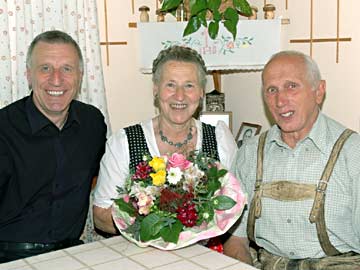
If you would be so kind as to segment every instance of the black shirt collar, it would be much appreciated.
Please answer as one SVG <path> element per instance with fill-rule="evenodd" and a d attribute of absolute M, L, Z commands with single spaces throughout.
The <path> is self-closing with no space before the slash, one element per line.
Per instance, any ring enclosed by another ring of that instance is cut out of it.
<path fill-rule="evenodd" d="M 50 125 L 55 126 L 46 116 L 41 113 L 35 105 L 33 101 L 33 93 L 31 93 L 26 101 L 25 106 L 26 112 L 30 125 L 32 131 L 32 135 L 38 132 L 44 128 Z M 73 100 L 70 104 L 68 117 L 63 129 L 70 126 L 74 122 L 80 124 L 78 113 L 76 109 L 76 104 Z"/>

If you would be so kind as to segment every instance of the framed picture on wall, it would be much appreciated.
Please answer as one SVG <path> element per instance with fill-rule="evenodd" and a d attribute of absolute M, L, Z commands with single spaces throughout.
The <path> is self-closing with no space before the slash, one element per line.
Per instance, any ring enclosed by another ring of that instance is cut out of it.
<path fill-rule="evenodd" d="M 211 125 L 216 126 L 217 122 L 221 120 L 222 121 L 229 127 L 230 131 L 232 131 L 232 112 L 201 112 L 199 118 L 199 120 L 203 122 Z"/>
<path fill-rule="evenodd" d="M 245 122 L 244 121 L 241 125 L 239 130 L 235 139 L 239 149 L 243 143 L 244 142 L 248 139 L 260 133 L 261 129 L 261 125 Z"/>

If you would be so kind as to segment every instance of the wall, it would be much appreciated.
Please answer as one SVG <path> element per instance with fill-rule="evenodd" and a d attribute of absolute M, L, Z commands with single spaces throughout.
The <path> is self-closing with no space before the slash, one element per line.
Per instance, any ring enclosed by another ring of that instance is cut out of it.
<path fill-rule="evenodd" d="M 137 28 L 128 28 L 128 23 L 138 21 L 139 17 L 138 6 L 145 5 L 150 7 L 150 20 L 155 21 L 155 0 L 135 0 L 135 15 L 131 11 L 131 0 L 107 0 L 108 33 L 110 41 L 127 41 L 127 45 L 116 45 L 110 46 L 110 66 L 106 65 L 105 46 L 102 46 L 104 72 L 111 124 L 114 131 L 124 126 L 153 116 L 155 112 L 152 103 L 152 89 L 151 76 L 142 74 L 138 71 L 137 42 Z M 322 71 L 323 78 L 327 81 L 327 95 L 323 108 L 324 112 L 349 127 L 359 132 L 360 126 L 360 113 L 358 109 L 360 98 L 360 92 L 357 86 L 357 76 L 360 76 L 360 30 L 358 26 L 357 12 L 360 8 L 360 1 L 354 0 L 340 1 L 339 15 L 340 37 L 351 37 L 351 42 L 340 42 L 339 51 L 339 63 L 336 63 L 336 42 L 313 43 L 312 55 Z M 263 130 L 269 127 L 271 120 L 266 116 L 266 112 L 262 101 L 260 87 L 260 72 L 229 72 L 221 76 L 222 88 L 226 96 L 226 110 L 233 111 L 233 132 L 235 136 L 242 122 L 256 123 L 263 126 Z M 295 49 L 310 54 L 310 43 L 290 43 L 290 40 L 310 38 L 310 0 L 298 1 L 288 1 L 288 9 L 286 9 L 286 0 L 266 1 L 276 6 L 276 16 L 290 19 L 290 24 L 282 25 L 282 49 Z M 316 0 L 313 5 L 313 38 L 335 38 L 337 29 L 337 0 Z M 99 24 L 102 40 L 105 41 L 104 6 L 104 0 L 98 0 Z M 250 1 L 249 2 L 259 7 L 259 18 L 263 17 L 262 7 L 265 1 Z M 213 89 L 212 77 L 208 76 L 208 91 Z"/>

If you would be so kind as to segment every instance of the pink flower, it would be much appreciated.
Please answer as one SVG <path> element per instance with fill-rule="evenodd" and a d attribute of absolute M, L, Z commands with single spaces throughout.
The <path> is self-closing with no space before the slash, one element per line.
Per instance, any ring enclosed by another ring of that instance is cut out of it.
<path fill-rule="evenodd" d="M 146 193 L 141 193 L 137 196 L 138 200 L 137 205 L 139 208 L 138 212 L 143 215 L 147 215 L 150 213 L 150 209 L 153 204 L 154 204 L 152 199 L 151 196 L 144 194 Z"/>
<path fill-rule="evenodd" d="M 227 48 L 232 49 L 234 48 L 234 42 L 228 42 L 227 44 Z"/>
<path fill-rule="evenodd" d="M 130 196 L 127 194 L 123 196 L 123 199 L 127 204 L 130 200 Z"/>
<path fill-rule="evenodd" d="M 171 167 L 176 168 L 176 167 L 181 169 L 182 171 L 188 168 L 191 164 L 191 162 L 187 160 L 185 156 L 181 154 L 177 153 L 173 153 L 169 159 L 168 160 L 168 167 L 171 168 Z"/>

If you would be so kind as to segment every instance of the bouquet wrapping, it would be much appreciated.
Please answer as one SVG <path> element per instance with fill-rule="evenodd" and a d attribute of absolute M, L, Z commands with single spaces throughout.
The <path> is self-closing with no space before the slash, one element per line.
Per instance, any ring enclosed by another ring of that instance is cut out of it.
<path fill-rule="evenodd" d="M 112 208 L 112 215 L 116 226 L 124 237 L 141 247 L 152 246 L 164 250 L 171 250 L 181 248 L 195 243 L 201 240 L 208 239 L 225 233 L 239 218 L 247 201 L 246 197 L 241 190 L 238 180 L 229 172 L 222 168 L 221 164 L 201 153 L 194 152 L 187 157 L 181 154 L 176 153 L 170 156 L 154 157 L 144 156 L 143 162 L 138 164 L 135 171 L 130 174 L 124 187 L 118 187 L 119 197 L 115 201 Z"/>

